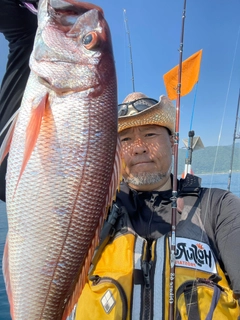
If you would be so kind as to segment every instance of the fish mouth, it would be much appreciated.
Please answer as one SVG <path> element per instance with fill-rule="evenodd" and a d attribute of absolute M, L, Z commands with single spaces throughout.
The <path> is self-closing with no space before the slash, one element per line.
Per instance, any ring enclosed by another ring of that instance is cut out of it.
<path fill-rule="evenodd" d="M 102 13 L 103 13 L 103 9 L 98 6 L 94 4 L 77 0 L 50 0 L 49 2 L 50 6 L 54 8 L 55 9 L 64 9 L 70 7 L 74 7 L 77 12 L 79 13 L 83 12 L 83 13 L 89 10 L 96 9 Z"/>
<path fill-rule="evenodd" d="M 89 3 L 85 3 L 81 1 L 77 0 L 50 0 L 49 3 L 51 7 L 57 10 L 65 10 L 70 8 L 74 11 L 79 14 L 85 13 L 85 12 L 93 9 L 97 9 L 99 12 L 103 13 L 103 9 L 98 6 L 94 4 Z"/>
<path fill-rule="evenodd" d="M 69 0 L 65 1 L 61 0 L 50 0 L 48 6 L 48 12 L 51 17 L 52 18 L 57 22 L 64 27 L 69 27 L 73 26 L 80 15 L 82 15 L 88 11 L 94 9 L 98 10 L 103 16 L 103 12 L 101 8 L 93 4 L 80 2 L 77 0 Z"/>
<path fill-rule="evenodd" d="M 99 72 L 106 67 L 102 62 L 102 51 L 108 51 L 105 47 L 105 25 L 99 27 L 99 23 L 104 19 L 101 15 L 102 10 L 94 5 L 76 0 L 48 0 L 47 6 L 48 14 L 48 22 L 41 25 L 40 31 L 37 35 L 36 42 L 33 52 L 30 58 L 30 67 L 40 83 L 46 87 L 60 95 L 64 95 L 79 92 L 91 93 L 92 96 L 103 91 L 103 73 Z M 82 37 L 89 33 L 89 30 L 95 30 L 97 28 L 96 37 L 100 39 L 96 47 L 86 48 L 86 44 L 83 42 Z"/>

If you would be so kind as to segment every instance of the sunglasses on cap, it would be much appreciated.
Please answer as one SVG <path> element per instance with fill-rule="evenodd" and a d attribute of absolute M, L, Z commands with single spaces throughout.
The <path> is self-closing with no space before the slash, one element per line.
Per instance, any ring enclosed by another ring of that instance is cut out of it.
<path fill-rule="evenodd" d="M 127 115 L 129 105 L 130 105 L 136 110 L 139 112 L 143 111 L 149 108 L 158 103 L 158 101 L 154 99 L 150 98 L 141 98 L 136 100 L 124 103 L 118 105 L 118 117 L 121 117 Z"/>

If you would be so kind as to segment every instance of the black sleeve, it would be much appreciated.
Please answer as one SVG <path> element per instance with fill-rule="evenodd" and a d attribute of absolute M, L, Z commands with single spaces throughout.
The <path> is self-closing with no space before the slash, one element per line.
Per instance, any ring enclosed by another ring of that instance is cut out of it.
<path fill-rule="evenodd" d="M 8 42 L 9 46 L 8 63 L 7 61 L 6 71 L 2 81 L 0 95 L 0 132 L 11 117 L 20 106 L 22 97 L 29 74 L 29 58 L 32 50 L 37 24 L 37 16 L 32 13 L 25 8 L 21 7 L 16 0 L 0 0 L 0 32 L 4 34 L 4 36 Z M 7 160 L 6 158 L 0 168 L 0 199 L 5 201 L 5 177 Z M 5 135 L 5 132 L 0 138 L 0 145 L 1 145 Z"/>
<path fill-rule="evenodd" d="M 236 294 L 240 294 L 240 198 L 239 198 L 230 192 L 218 189 L 210 189 L 210 195 L 206 191 L 204 203 L 202 207 L 203 220 L 205 215 L 207 215 L 207 219 L 205 219 L 205 227 L 207 232 L 215 243 L 216 247 L 219 252 L 219 257 L 230 280 L 233 290 Z"/>

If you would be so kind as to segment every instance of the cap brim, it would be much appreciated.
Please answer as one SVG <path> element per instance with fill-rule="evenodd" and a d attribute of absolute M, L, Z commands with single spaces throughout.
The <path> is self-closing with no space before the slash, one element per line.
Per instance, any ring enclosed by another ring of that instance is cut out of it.
<path fill-rule="evenodd" d="M 176 111 L 174 106 L 171 100 L 165 96 L 161 95 L 158 103 L 147 109 L 140 112 L 136 112 L 135 114 L 127 115 L 118 118 L 118 132 L 122 131 L 129 128 L 144 125 L 150 125 L 150 124 L 162 126 L 168 128 L 171 132 L 173 134 L 175 130 L 175 123 Z"/>

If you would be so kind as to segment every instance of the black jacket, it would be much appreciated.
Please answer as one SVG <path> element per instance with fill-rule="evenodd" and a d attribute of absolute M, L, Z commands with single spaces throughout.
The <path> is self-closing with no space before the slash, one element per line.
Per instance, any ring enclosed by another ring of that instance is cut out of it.
<path fill-rule="evenodd" d="M 8 121 L 17 110 L 20 107 L 23 94 L 30 71 L 29 66 L 29 59 L 33 46 L 34 39 L 37 27 L 37 17 L 25 8 L 21 7 L 19 3 L 15 0 L 0 0 L 0 31 L 5 37 L 9 44 L 9 52 L 7 65 L 5 74 L 2 81 L 0 95 L 0 133 Z M 0 200 L 5 201 L 5 178 L 7 158 L 0 167 Z M 0 138 L 0 145 L 1 145 L 6 133 L 6 130 Z"/>
<path fill-rule="evenodd" d="M 179 188 L 179 195 L 184 198 L 184 205 L 192 206 L 195 201 L 198 201 L 201 208 L 201 219 L 213 250 L 223 269 L 229 277 L 231 286 L 236 294 L 240 294 L 240 199 L 230 192 L 215 188 L 212 189 L 195 187 L 191 188 L 185 187 L 183 179 Z M 122 183 L 121 190 L 117 195 L 116 204 L 125 207 L 131 221 L 134 230 L 141 236 L 151 241 L 171 231 L 171 219 L 172 207 L 171 203 L 172 191 L 170 190 L 159 192 L 139 192 L 129 189 L 128 184 Z M 189 237 L 194 239 L 194 230 L 189 230 Z M 177 223 L 180 219 L 180 213 L 177 213 Z M 192 219 L 191 212 L 190 213 L 188 219 Z"/>

